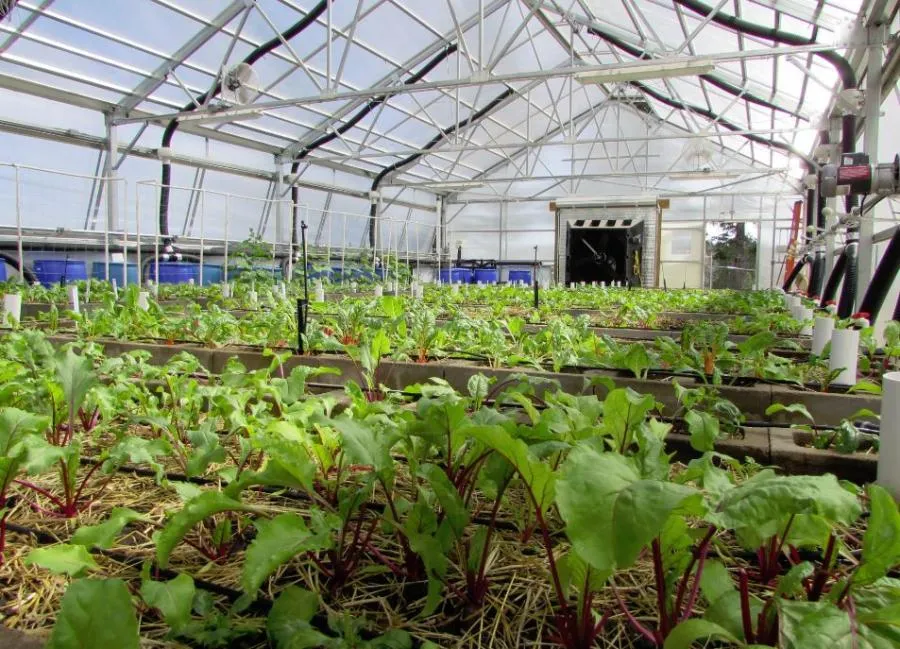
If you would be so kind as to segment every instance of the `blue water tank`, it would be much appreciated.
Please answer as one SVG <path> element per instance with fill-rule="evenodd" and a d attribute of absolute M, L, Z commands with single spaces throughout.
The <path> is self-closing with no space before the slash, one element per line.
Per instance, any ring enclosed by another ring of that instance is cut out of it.
<path fill-rule="evenodd" d="M 120 262 L 109 262 L 109 280 L 115 279 L 120 287 L 123 283 L 123 272 L 124 264 Z M 106 267 L 104 262 L 100 261 L 95 261 L 92 265 L 92 277 L 96 279 L 102 280 L 106 279 Z M 139 284 L 137 263 L 127 263 L 127 284 Z"/>
<path fill-rule="evenodd" d="M 449 269 L 441 269 L 440 274 L 440 281 L 443 283 L 471 283 L 473 278 L 473 274 L 471 270 L 463 268 L 453 268 Z"/>
<path fill-rule="evenodd" d="M 479 268 L 474 270 L 474 282 L 477 283 L 487 284 L 492 283 L 497 283 L 498 279 L 498 270 L 495 268 Z"/>
<path fill-rule="evenodd" d="M 40 283 L 45 286 L 60 282 L 64 277 L 66 281 L 86 280 L 87 276 L 86 265 L 84 261 L 62 260 L 35 260 L 33 264 L 34 273 Z"/>
<path fill-rule="evenodd" d="M 188 283 L 192 278 L 197 284 L 199 280 L 199 264 L 188 262 L 158 262 L 158 283 L 169 284 L 177 284 Z M 152 261 L 148 268 L 148 273 L 147 278 L 156 281 L 157 279 L 157 263 Z"/>
<path fill-rule="evenodd" d="M 529 285 L 531 284 L 531 270 L 510 270 L 508 274 L 508 282 L 513 284 L 520 282 Z"/>
<path fill-rule="evenodd" d="M 7 279 L 7 275 L 6 264 L 4 261 L 0 260 L 0 281 L 6 281 Z"/>
<path fill-rule="evenodd" d="M 214 264 L 203 264 L 203 280 L 202 284 L 206 286 L 223 282 L 223 266 Z"/>

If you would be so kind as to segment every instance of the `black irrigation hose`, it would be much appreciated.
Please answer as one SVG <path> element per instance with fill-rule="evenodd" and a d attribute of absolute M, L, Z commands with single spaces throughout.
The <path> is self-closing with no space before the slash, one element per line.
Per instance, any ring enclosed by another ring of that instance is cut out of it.
<path fill-rule="evenodd" d="M 825 252 L 818 249 L 815 253 L 811 269 L 810 280 L 808 294 L 812 299 L 817 299 L 820 297 L 824 282 L 825 258 Z"/>
<path fill-rule="evenodd" d="M 845 246 L 846 260 L 846 265 L 840 299 L 839 301 L 837 314 L 839 318 L 849 318 L 854 312 L 857 285 L 858 269 L 858 241 L 851 241 Z"/>
<path fill-rule="evenodd" d="M 371 99 L 349 119 L 331 132 L 324 135 L 305 147 L 295 156 L 291 166 L 291 174 L 296 174 L 299 169 L 300 162 L 313 151 L 332 141 L 355 126 L 376 108 L 387 100 L 388 96 L 382 95 Z M 457 51 L 458 45 L 453 43 L 448 45 L 421 68 L 403 82 L 404 86 L 413 85 L 422 79 L 442 62 Z M 299 220 L 299 189 L 295 183 L 291 187 L 291 199 L 293 216 L 292 221 L 292 244 L 296 246 L 298 242 L 297 231 L 297 224 Z"/>
<path fill-rule="evenodd" d="M 453 125 L 442 129 L 427 143 L 422 147 L 421 151 L 411 155 L 381 170 L 372 183 L 371 191 L 376 192 L 381 182 L 390 174 L 414 162 L 440 143 L 447 136 L 478 121 L 508 99 L 516 95 L 516 90 L 508 87 L 487 104 L 464 119 Z M 375 220 L 377 216 L 378 204 L 373 202 L 370 207 L 368 226 L 369 241 L 370 247 L 375 248 L 375 237 L 376 225 Z"/>
<path fill-rule="evenodd" d="M 797 262 L 789 276 L 786 279 L 782 287 L 785 292 L 789 292 L 793 284 L 799 276 L 806 264 L 811 262 L 811 256 L 807 253 Z"/>
<path fill-rule="evenodd" d="M 821 297 L 820 308 L 825 308 L 829 302 L 834 301 L 839 286 L 843 277 L 847 262 L 846 248 L 840 254 L 827 281 Z"/>
<path fill-rule="evenodd" d="M 324 13 L 328 6 L 330 0 L 321 0 L 313 9 L 283 32 L 255 48 L 243 59 L 244 63 L 251 65 L 268 53 L 293 38 L 311 25 Z M 171 163 L 165 160 L 162 165 L 159 210 L 159 234 L 164 235 L 169 235 L 169 202 L 171 178 Z M 216 97 L 222 89 L 220 78 L 211 90 L 198 96 L 182 108 L 180 112 L 188 112 L 193 111 L 210 99 Z M 172 120 L 167 124 L 162 137 L 161 147 L 166 148 L 170 147 L 172 139 L 179 125 L 178 120 Z"/>
<path fill-rule="evenodd" d="M 20 269 L 19 263 L 18 259 L 5 253 L 0 253 L 0 260 L 8 264 L 13 267 L 18 271 L 23 270 L 23 276 L 25 281 L 30 284 L 37 282 L 37 280 L 33 272 L 27 266 L 23 269 Z"/>
<path fill-rule="evenodd" d="M 860 304 L 859 311 L 869 314 L 869 322 L 875 322 L 900 267 L 900 227 L 895 232 L 876 269 L 873 277 Z"/>

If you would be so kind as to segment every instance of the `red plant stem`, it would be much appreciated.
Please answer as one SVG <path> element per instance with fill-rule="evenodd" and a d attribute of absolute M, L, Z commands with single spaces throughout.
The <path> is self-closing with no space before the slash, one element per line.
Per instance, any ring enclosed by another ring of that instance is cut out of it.
<path fill-rule="evenodd" d="M 561 611 L 565 613 L 569 610 L 565 595 L 561 585 L 555 559 L 553 552 L 553 548 L 548 529 L 543 517 L 540 506 L 537 502 L 531 489 L 529 487 L 527 491 L 534 505 L 537 521 L 540 528 L 543 540 L 548 557 L 548 561 L 555 590 L 561 606 Z"/>
<path fill-rule="evenodd" d="M 0 518 L 0 565 L 3 565 L 4 561 L 4 555 L 6 539 L 6 524 L 7 518 L 10 512 L 6 510 Z M 5 503 L 6 499 L 4 495 L 1 501 Z"/>
<path fill-rule="evenodd" d="M 740 598 L 742 622 L 745 639 L 746 643 L 753 643 L 755 638 L 753 633 L 749 595 L 749 587 L 748 583 L 749 579 L 747 571 L 742 568 L 739 573 L 739 580 Z"/>
<path fill-rule="evenodd" d="M 627 608 L 620 596 L 618 590 L 613 582 L 610 582 L 611 587 L 614 595 L 620 608 L 633 628 L 652 644 L 655 646 L 659 645 L 658 640 L 653 633 L 640 623 Z"/>
<path fill-rule="evenodd" d="M 483 580 L 490 548 L 490 544 L 494 530 L 497 516 L 503 495 L 509 483 L 508 479 L 498 491 L 492 511 L 490 521 L 482 550 L 482 554 L 479 566 L 478 574 L 476 583 L 480 584 Z"/>
<path fill-rule="evenodd" d="M 691 592 L 684 610 L 681 615 L 680 621 L 684 621 L 689 618 L 692 613 L 698 594 L 704 566 L 712 538 L 716 530 L 716 526 L 711 526 L 709 531 L 702 541 L 699 547 L 699 554 L 697 563 L 697 567 Z"/>
<path fill-rule="evenodd" d="M 849 597 L 847 601 L 847 611 L 850 623 L 851 639 L 851 649 L 858 649 L 858 625 L 855 604 L 853 597 Z"/>
<path fill-rule="evenodd" d="M 693 553 L 680 581 L 673 612 L 673 617 L 678 615 L 681 610 L 689 579 L 698 558 L 698 553 Z M 706 535 L 701 542 L 701 546 L 709 542 L 717 529 L 713 526 L 708 530 Z"/>
<path fill-rule="evenodd" d="M 97 469 L 100 468 L 101 464 L 100 462 L 96 462 L 91 468 L 82 481 L 81 485 L 77 491 L 73 500 L 71 504 L 76 504 L 80 499 L 82 495 L 84 489 Z"/>
<path fill-rule="evenodd" d="M 328 578 L 333 577 L 333 573 L 329 570 L 313 552 L 308 552 L 307 555 L 316 565 L 323 574 Z"/>
<path fill-rule="evenodd" d="M 795 519 L 795 515 L 793 513 L 789 519 L 782 534 L 780 541 L 774 554 L 772 558 L 773 560 L 773 565 L 777 565 L 778 558 L 781 553 L 792 525 Z"/>
<path fill-rule="evenodd" d="M 370 543 L 366 546 L 373 555 L 386 566 L 398 577 L 403 577 L 404 575 L 403 571 L 399 568 L 389 559 L 382 554 L 375 546 Z"/>
<path fill-rule="evenodd" d="M 670 615 L 666 601 L 665 580 L 661 546 L 658 536 L 652 540 L 652 550 L 655 582 L 657 593 L 657 602 L 659 621 L 659 630 L 663 637 L 667 637 L 670 626 Z"/>
<path fill-rule="evenodd" d="M 60 509 L 64 508 L 64 503 L 44 489 L 34 484 L 24 480 L 16 479 L 15 482 L 44 496 Z"/>
<path fill-rule="evenodd" d="M 832 533 L 829 538 L 822 564 L 817 571 L 812 586 L 808 595 L 808 601 L 819 601 L 823 592 L 826 581 L 829 573 L 835 547 L 835 535 Z"/>

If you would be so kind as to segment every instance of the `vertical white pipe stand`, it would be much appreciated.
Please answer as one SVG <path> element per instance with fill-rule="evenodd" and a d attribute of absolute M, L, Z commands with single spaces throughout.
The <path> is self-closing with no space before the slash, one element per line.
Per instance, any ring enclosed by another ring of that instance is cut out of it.
<path fill-rule="evenodd" d="M 828 342 L 830 342 L 834 328 L 834 319 L 830 317 L 816 317 L 815 322 L 811 347 L 811 353 L 820 357 L 824 349 Z"/>
<path fill-rule="evenodd" d="M 882 377 L 883 386 L 880 439 L 877 469 L 877 483 L 892 493 L 895 499 L 900 498 L 900 437 L 900 372 L 889 372 Z"/>
<path fill-rule="evenodd" d="M 4 327 L 12 327 L 13 321 L 18 322 L 21 320 L 21 308 L 22 302 L 21 295 L 17 293 L 12 293 L 3 295 L 3 318 L 2 322 Z"/>
<path fill-rule="evenodd" d="M 377 297 L 382 297 L 384 292 L 382 285 L 379 284 L 374 287 L 374 296 Z"/>
<path fill-rule="evenodd" d="M 71 286 L 67 286 L 67 293 L 70 310 L 77 314 L 80 314 L 80 310 L 79 295 L 78 287 L 74 285 L 69 285 Z"/>
<path fill-rule="evenodd" d="M 857 364 L 859 352 L 859 329 L 835 329 L 832 334 L 829 370 L 833 371 L 841 368 L 845 368 L 831 383 L 842 386 L 851 386 L 857 383 Z"/>
<path fill-rule="evenodd" d="M 145 291 L 140 291 L 138 295 L 137 307 L 145 311 L 149 310 L 149 292 Z"/>
<path fill-rule="evenodd" d="M 812 309 L 803 307 L 800 307 L 797 312 L 798 314 L 797 318 L 802 324 L 800 331 L 800 335 L 809 336 L 813 334 L 813 327 L 812 322 L 814 313 Z"/>

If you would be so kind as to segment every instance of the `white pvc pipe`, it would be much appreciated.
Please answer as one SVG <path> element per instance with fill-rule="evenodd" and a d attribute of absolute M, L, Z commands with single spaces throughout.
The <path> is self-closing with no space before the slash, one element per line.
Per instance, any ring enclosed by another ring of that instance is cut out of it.
<path fill-rule="evenodd" d="M 232 294 L 231 285 L 227 283 L 223 283 L 221 286 L 222 298 L 230 298 Z"/>
<path fill-rule="evenodd" d="M 802 324 L 800 331 L 800 335 L 809 336 L 813 334 L 813 327 L 812 323 L 813 317 L 813 309 L 801 307 L 798 311 L 798 319 Z"/>
<path fill-rule="evenodd" d="M 325 302 L 325 291 L 323 285 L 320 283 L 315 286 L 314 293 L 314 302 Z"/>
<path fill-rule="evenodd" d="M 379 284 L 374 287 L 374 296 L 377 297 L 383 297 L 383 291 L 384 293 L 383 286 Z"/>
<path fill-rule="evenodd" d="M 828 317 L 817 316 L 815 322 L 811 347 L 811 353 L 817 356 L 821 355 L 827 343 L 830 342 L 834 328 L 835 319 Z"/>
<path fill-rule="evenodd" d="M 137 304 L 139 308 L 146 311 L 149 310 L 149 292 L 145 291 L 141 291 L 138 295 L 138 300 Z"/>
<path fill-rule="evenodd" d="M 829 370 L 833 372 L 838 369 L 843 368 L 839 375 L 831 382 L 836 385 L 847 386 L 855 385 L 857 381 L 857 365 L 859 349 L 859 329 L 835 329 L 832 334 Z"/>
<path fill-rule="evenodd" d="M 900 372 L 891 372 L 883 375 L 882 379 L 883 385 L 880 438 L 877 469 L 877 483 L 891 492 L 895 499 L 900 498 L 900 473 L 897 469 L 900 464 Z"/>
<path fill-rule="evenodd" d="M 80 312 L 79 295 L 78 286 L 72 285 L 67 287 L 67 293 L 70 310 L 77 314 L 81 313 Z"/>
<path fill-rule="evenodd" d="M 13 321 L 18 322 L 21 320 L 21 308 L 22 302 L 21 295 L 17 293 L 12 293 L 3 295 L 3 327 L 12 327 Z"/>
<path fill-rule="evenodd" d="M 249 301 L 251 305 L 257 305 L 258 299 L 258 295 L 256 290 L 250 290 L 249 293 Z"/>
<path fill-rule="evenodd" d="M 114 295 L 114 299 L 117 301 L 119 299 L 119 295 L 117 282 L 116 278 L 112 278 L 111 281 L 112 290 Z"/>

